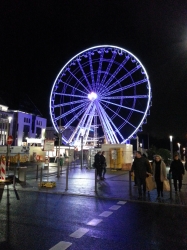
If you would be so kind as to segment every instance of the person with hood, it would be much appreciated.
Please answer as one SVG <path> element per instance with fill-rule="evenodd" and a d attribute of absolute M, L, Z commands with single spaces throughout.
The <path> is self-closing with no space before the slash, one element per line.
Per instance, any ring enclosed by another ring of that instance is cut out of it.
<path fill-rule="evenodd" d="M 133 162 L 131 171 L 134 171 L 134 175 L 135 174 L 138 187 L 139 197 L 140 199 L 142 196 L 142 187 L 141 187 L 143 184 L 143 194 L 145 197 L 146 193 L 146 178 L 148 174 L 151 174 L 151 170 L 149 162 L 144 156 L 143 158 L 140 151 L 136 151 L 136 153 L 135 158 Z"/>
<path fill-rule="evenodd" d="M 174 184 L 175 192 L 177 193 L 178 189 L 180 193 L 182 186 L 182 178 L 184 174 L 184 168 L 183 164 L 179 158 L 178 152 L 174 154 L 174 159 L 171 163 L 169 173 L 172 173 L 172 177 Z M 177 184 L 178 181 L 178 186 Z"/>
<path fill-rule="evenodd" d="M 152 169 L 154 179 L 156 183 L 157 189 L 157 198 L 159 198 L 161 193 L 161 197 L 163 197 L 163 181 L 167 179 L 166 168 L 166 166 L 160 155 L 155 155 L 153 164 Z"/>

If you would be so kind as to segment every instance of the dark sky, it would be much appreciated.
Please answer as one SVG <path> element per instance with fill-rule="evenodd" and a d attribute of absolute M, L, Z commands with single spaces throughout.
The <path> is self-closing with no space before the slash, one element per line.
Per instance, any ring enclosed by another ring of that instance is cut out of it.
<path fill-rule="evenodd" d="M 60 70 L 68 60 L 78 53 L 87 48 L 94 46 L 105 44 L 120 46 L 136 55 L 146 69 L 150 78 L 153 98 L 151 110 L 147 125 L 143 127 L 144 131 L 159 137 L 167 137 L 171 134 L 182 139 L 187 132 L 187 38 L 187 1 L 158 1 L 150 0 L 146 1 L 90 0 L 81 0 L 77 1 L 65 0 L 22 1 L 18 0 L 11 1 L 1 0 L 0 7 L 0 81 L 2 90 L 13 89 L 14 92 L 27 92 L 42 114 L 49 119 L 49 96 L 54 81 Z"/>

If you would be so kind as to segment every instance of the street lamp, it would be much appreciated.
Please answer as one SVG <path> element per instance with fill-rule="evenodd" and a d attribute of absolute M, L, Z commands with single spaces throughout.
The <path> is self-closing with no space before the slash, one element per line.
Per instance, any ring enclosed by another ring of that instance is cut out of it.
<path fill-rule="evenodd" d="M 7 140 L 6 138 L 7 142 L 7 158 L 6 163 L 8 170 L 8 176 L 9 174 L 9 163 L 8 159 L 9 155 L 9 147 L 8 138 L 10 134 L 10 125 L 12 118 L 11 116 L 8 117 L 7 130 Z"/>
<path fill-rule="evenodd" d="M 179 143 L 177 143 L 179 150 L 178 149 L 179 157 L 180 159 L 180 148 L 181 144 Z"/>
<path fill-rule="evenodd" d="M 184 161 L 185 163 L 185 156 L 186 148 L 184 146 L 183 151 Z"/>
<path fill-rule="evenodd" d="M 169 136 L 170 140 L 170 144 L 171 158 L 171 162 L 173 159 L 173 136 L 171 135 Z"/>

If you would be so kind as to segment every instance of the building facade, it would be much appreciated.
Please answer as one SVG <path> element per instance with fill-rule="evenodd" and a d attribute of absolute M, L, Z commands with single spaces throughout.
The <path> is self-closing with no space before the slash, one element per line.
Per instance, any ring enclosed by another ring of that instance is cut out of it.
<path fill-rule="evenodd" d="M 30 141 L 36 139 L 41 139 L 36 141 L 43 145 L 43 140 L 45 139 L 45 135 L 47 120 L 44 118 L 37 115 L 17 110 L 9 110 L 7 106 L 1 105 L 0 106 L 0 145 L 6 145 L 8 135 L 12 135 L 13 137 L 13 141 L 12 146 L 23 146 L 27 145 L 27 140 L 30 139 Z M 7 118 L 10 118 L 11 116 L 11 121 Z"/>

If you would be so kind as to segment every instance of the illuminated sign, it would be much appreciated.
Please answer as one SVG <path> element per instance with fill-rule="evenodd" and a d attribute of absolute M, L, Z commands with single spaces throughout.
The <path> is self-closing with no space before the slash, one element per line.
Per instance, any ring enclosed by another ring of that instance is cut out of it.
<path fill-rule="evenodd" d="M 45 140 L 44 143 L 44 151 L 54 151 L 54 140 Z"/>

